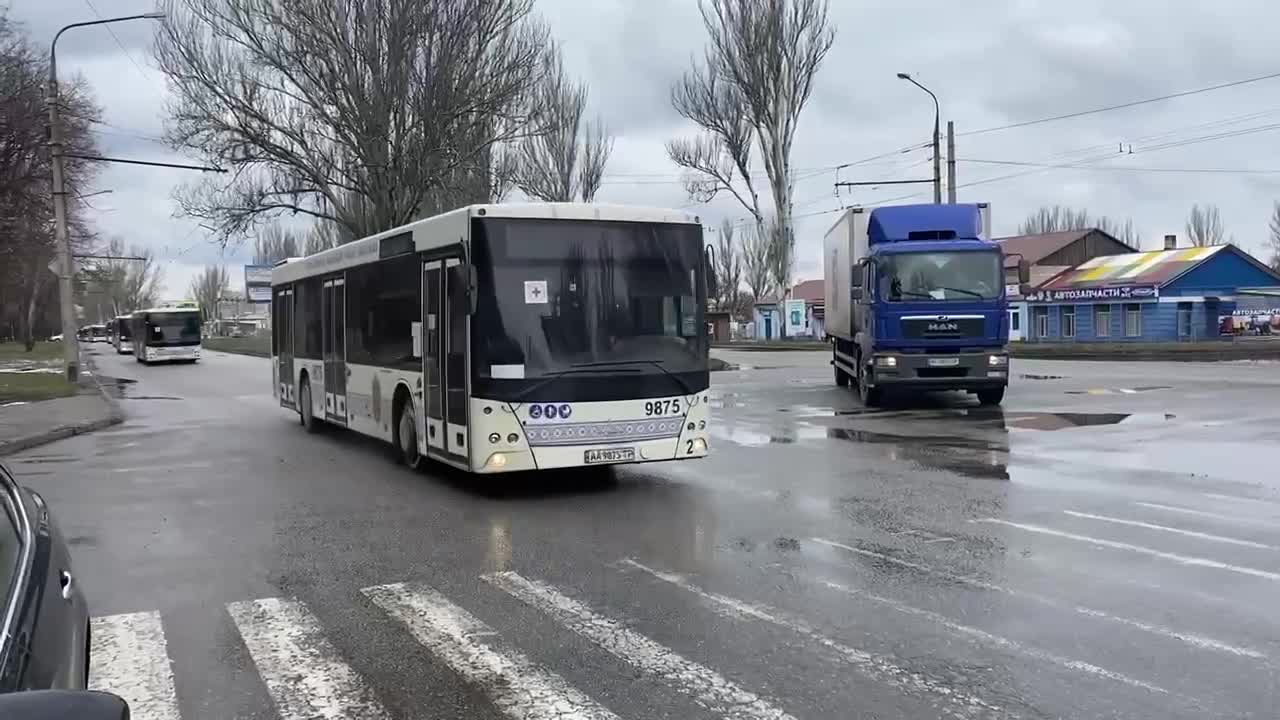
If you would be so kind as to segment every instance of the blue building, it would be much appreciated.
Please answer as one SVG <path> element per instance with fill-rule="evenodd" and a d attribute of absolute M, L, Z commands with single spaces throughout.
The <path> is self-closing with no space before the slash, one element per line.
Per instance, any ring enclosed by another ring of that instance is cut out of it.
<path fill-rule="evenodd" d="M 1077 342 L 1192 341 L 1219 338 L 1221 318 L 1230 315 L 1259 288 L 1280 288 L 1280 275 L 1233 245 L 1224 245 L 1096 257 L 1063 272 L 1039 286 L 1026 300 L 1030 316 L 1023 336 L 1030 342 Z"/>

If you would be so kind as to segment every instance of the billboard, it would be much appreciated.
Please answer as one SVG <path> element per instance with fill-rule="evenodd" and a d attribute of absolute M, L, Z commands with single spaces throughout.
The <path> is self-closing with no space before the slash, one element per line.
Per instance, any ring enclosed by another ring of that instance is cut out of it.
<path fill-rule="evenodd" d="M 785 304 L 786 315 L 785 319 L 786 325 L 786 332 L 788 336 L 804 335 L 807 329 L 806 302 L 803 300 L 787 300 Z"/>
<path fill-rule="evenodd" d="M 269 303 L 271 299 L 271 275 L 272 267 L 267 265 L 245 265 L 244 269 L 245 285 L 245 298 L 251 303 Z"/>
<path fill-rule="evenodd" d="M 1155 285 L 1123 285 L 1119 286 L 1110 286 L 1038 290 L 1025 299 L 1033 303 L 1053 303 L 1083 301 L 1122 301 L 1153 300 L 1159 298 L 1159 287 Z"/>

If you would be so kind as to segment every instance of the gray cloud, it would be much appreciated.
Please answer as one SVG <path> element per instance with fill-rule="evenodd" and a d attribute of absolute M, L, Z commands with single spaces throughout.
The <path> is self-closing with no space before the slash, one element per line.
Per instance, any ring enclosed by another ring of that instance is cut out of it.
<path fill-rule="evenodd" d="M 1213 4 L 1178 1 L 1024 0 L 942 3 L 931 0 L 906 0 L 877 8 L 832 1 L 831 13 L 840 33 L 802 118 L 794 150 L 799 277 L 818 276 L 820 239 L 842 204 L 867 204 L 916 193 L 909 201 L 928 201 L 929 186 L 887 186 L 833 194 L 834 166 L 928 141 L 934 111 L 926 95 L 893 75 L 910 71 L 935 92 L 961 132 L 1164 94 L 1276 71 L 1272 38 L 1264 29 L 1280 21 L 1280 7 L 1258 0 Z M 694 133 L 669 107 L 669 86 L 704 47 L 704 33 L 695 3 L 688 0 L 539 0 L 538 8 L 563 46 L 569 70 L 590 84 L 591 103 L 619 136 L 600 200 L 679 207 L 690 205 L 661 146 L 670 136 Z M 1275 123 L 1280 115 L 1280 79 L 1130 109 L 983 135 L 959 137 L 960 158 L 1062 163 L 1106 155 L 1092 166 L 1280 169 L 1280 159 L 1269 152 L 1280 131 L 1268 131 L 1156 150 L 1160 144 Z M 992 202 L 998 232 L 1012 232 L 1023 217 L 1042 204 L 1067 203 L 1135 222 L 1151 247 L 1164 232 L 1179 232 L 1192 202 L 1219 204 L 1228 231 L 1247 249 L 1260 251 L 1272 200 L 1280 197 L 1280 175 L 1191 175 L 1008 167 L 961 162 L 958 169 L 961 184 L 1017 174 L 1015 178 L 960 188 L 960 200 Z M 150 66 L 148 22 L 115 26 L 134 63 L 101 28 L 79 31 L 59 48 L 64 73 L 81 72 L 92 85 L 113 128 L 101 128 L 104 151 L 137 156 L 163 156 L 163 147 L 127 134 L 159 135 L 162 131 L 164 82 Z M 117 190 L 99 203 L 116 209 L 96 217 L 104 229 L 156 248 L 173 268 L 170 291 L 179 293 L 200 263 L 245 261 L 245 249 L 223 255 L 185 220 L 172 218 L 171 189 L 192 176 L 185 173 L 114 166 L 104 171 L 97 186 Z M 16 4 L 12 11 L 42 44 L 60 24 L 95 17 L 83 0 L 41 0 Z M 929 177 L 928 151 L 919 149 L 841 171 L 840 178 L 862 180 Z M 732 199 L 722 196 L 708 205 L 688 207 L 710 224 L 745 215 Z M 92 0 L 101 13 L 128 14 L 152 10 L 151 0 Z M 1110 152 L 1122 143 L 1133 145 L 1134 155 Z"/>

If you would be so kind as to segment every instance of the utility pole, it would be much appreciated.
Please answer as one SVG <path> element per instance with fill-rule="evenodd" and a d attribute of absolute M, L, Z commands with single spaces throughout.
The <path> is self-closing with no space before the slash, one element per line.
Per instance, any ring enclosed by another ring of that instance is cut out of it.
<path fill-rule="evenodd" d="M 935 94 L 910 76 L 910 74 L 899 72 L 896 76 L 913 84 L 928 94 L 932 99 L 935 106 L 935 114 L 932 139 L 933 163 L 934 204 L 942 203 L 941 181 L 941 159 L 940 108 L 938 100 Z"/>
<path fill-rule="evenodd" d="M 75 272 L 68 231 L 64 160 L 65 151 L 59 113 L 59 98 L 56 65 L 56 45 L 63 32 L 73 28 L 139 19 L 160 19 L 166 16 L 162 13 L 142 14 L 69 24 L 59 30 L 51 41 L 47 100 L 50 126 L 49 132 L 52 172 L 52 198 L 55 216 L 55 234 L 59 287 L 59 295 L 66 377 L 69 382 L 76 383 L 79 379 L 79 352 L 74 304 L 73 280 Z"/>
<path fill-rule="evenodd" d="M 956 169 L 955 146 L 954 121 L 947 121 L 947 175 L 948 203 L 952 204 L 956 204 Z"/>

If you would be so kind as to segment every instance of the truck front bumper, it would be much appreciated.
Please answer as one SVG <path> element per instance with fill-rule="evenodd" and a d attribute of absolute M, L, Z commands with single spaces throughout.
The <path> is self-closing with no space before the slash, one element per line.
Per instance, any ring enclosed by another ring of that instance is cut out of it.
<path fill-rule="evenodd" d="M 871 387 L 906 387 L 923 390 L 975 390 L 1004 387 L 1008 382 L 1008 355 L 1001 351 L 991 352 L 943 354 L 878 353 L 872 358 Z"/>

